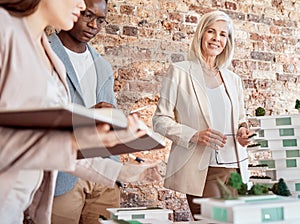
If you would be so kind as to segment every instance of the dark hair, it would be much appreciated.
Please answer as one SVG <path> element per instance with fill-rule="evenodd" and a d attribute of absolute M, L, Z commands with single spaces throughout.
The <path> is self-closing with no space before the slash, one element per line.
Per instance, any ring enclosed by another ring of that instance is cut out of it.
<path fill-rule="evenodd" d="M 40 2 L 40 0 L 0 0 L 0 6 L 7 10 L 13 14 L 19 16 L 26 16 L 31 14 L 36 10 L 38 5 Z"/>

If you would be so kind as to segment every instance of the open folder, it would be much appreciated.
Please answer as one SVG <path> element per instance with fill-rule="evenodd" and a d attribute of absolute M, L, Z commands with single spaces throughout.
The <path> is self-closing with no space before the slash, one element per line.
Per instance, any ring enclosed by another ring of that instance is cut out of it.
<path fill-rule="evenodd" d="M 0 126 L 15 128 L 28 128 L 32 129 L 36 128 L 41 129 L 72 129 L 75 127 L 89 126 L 104 123 L 110 124 L 113 130 L 124 129 L 127 127 L 127 118 L 122 111 L 114 108 L 106 108 L 88 109 L 80 105 L 74 104 L 69 104 L 69 105 L 57 107 L 37 108 L 18 109 L 4 110 L 0 110 Z M 116 155 L 141 151 L 145 150 L 160 149 L 165 147 L 165 142 L 162 136 L 154 132 L 141 121 L 140 124 L 140 129 L 146 130 L 146 135 L 140 138 L 127 143 L 117 145 L 110 148 L 95 148 L 85 149 L 78 152 L 78 158 L 104 157 L 112 155 Z"/>

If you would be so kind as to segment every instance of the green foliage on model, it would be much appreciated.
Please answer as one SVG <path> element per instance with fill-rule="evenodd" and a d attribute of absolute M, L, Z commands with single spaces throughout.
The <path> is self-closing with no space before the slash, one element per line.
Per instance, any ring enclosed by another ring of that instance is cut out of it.
<path fill-rule="evenodd" d="M 269 190 L 267 186 L 266 185 L 258 184 L 254 184 L 248 192 L 248 195 L 261 195 L 268 194 Z"/>
<path fill-rule="evenodd" d="M 266 113 L 265 109 L 261 107 L 258 107 L 255 111 L 255 115 L 258 116 L 264 116 Z"/>
<path fill-rule="evenodd" d="M 298 99 L 296 99 L 295 108 L 296 109 L 298 109 L 299 111 L 300 107 L 300 100 Z"/>
<path fill-rule="evenodd" d="M 256 195 L 264 195 L 269 194 L 269 191 L 272 191 L 274 194 L 284 196 L 290 196 L 291 194 L 286 184 L 283 179 L 279 179 L 278 183 L 273 184 L 272 188 L 270 188 L 266 185 L 257 183 L 258 184 L 253 184 L 250 190 L 248 190 L 247 184 L 242 182 L 242 179 L 239 173 L 233 172 L 232 172 L 226 184 L 225 184 L 218 178 L 217 177 L 217 182 L 219 190 L 221 195 L 221 199 L 228 200 L 236 199 L 241 195 L 245 196 Z"/>
<path fill-rule="evenodd" d="M 240 189 L 240 188 L 242 185 L 243 184 L 242 179 L 239 173 L 232 172 L 230 175 L 230 177 L 227 182 L 227 185 L 230 186 L 235 189 Z"/>
<path fill-rule="evenodd" d="M 280 178 L 278 183 L 276 183 L 272 186 L 271 190 L 274 194 L 284 196 L 290 196 L 291 194 L 285 182 L 282 178 Z"/>

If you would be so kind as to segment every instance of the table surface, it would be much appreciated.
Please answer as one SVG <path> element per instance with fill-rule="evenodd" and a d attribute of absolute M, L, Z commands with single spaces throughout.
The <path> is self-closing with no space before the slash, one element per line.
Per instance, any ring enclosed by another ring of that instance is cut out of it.
<path fill-rule="evenodd" d="M 174 224 L 208 224 L 208 222 L 203 220 L 199 221 L 195 221 L 183 222 L 174 222 Z"/>
<path fill-rule="evenodd" d="M 203 220 L 199 221 L 195 221 L 179 222 L 170 222 L 172 221 L 167 222 L 169 221 L 165 222 L 166 221 L 160 222 L 164 224 L 166 223 L 171 224 L 173 224 L 171 223 L 176 224 L 208 224 L 208 222 Z M 111 220 L 106 220 L 108 221 L 100 221 L 101 224 L 115 224 L 118 223 Z M 158 223 L 156 219 L 155 222 L 153 222 L 153 223 L 158 224 L 160 224 L 159 221 Z M 147 222 L 147 224 L 150 223 L 152 223 L 152 222 Z M 154 220 L 152 220 L 150 220 L 152 221 Z"/>

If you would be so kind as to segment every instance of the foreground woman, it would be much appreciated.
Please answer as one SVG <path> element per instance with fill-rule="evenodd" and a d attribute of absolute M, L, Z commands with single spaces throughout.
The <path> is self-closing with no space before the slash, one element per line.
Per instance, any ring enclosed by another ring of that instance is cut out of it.
<path fill-rule="evenodd" d="M 129 118 L 129 129 L 111 133 L 108 125 L 99 125 L 92 128 L 76 129 L 76 139 L 73 132 L 69 131 L 5 128 L 0 126 L 0 213 L 0 219 L 2 224 L 17 224 L 23 222 L 23 211 L 29 207 L 30 216 L 36 224 L 50 223 L 50 218 L 56 175 L 52 170 L 77 171 L 81 174 L 86 174 L 96 182 L 103 182 L 109 185 L 117 179 L 122 180 L 132 174 L 132 170 L 116 162 L 114 163 L 104 161 L 99 167 L 80 161 L 79 167 L 76 160 L 77 150 L 81 148 L 103 146 L 113 146 L 119 143 L 130 141 L 145 134 L 137 128 L 138 119 L 135 115 Z M 33 107 L 47 107 L 68 104 L 70 100 L 66 80 L 64 66 L 53 52 L 44 33 L 44 29 L 49 25 L 59 29 L 67 30 L 72 28 L 80 15 L 80 11 L 85 10 L 84 0 L 0 0 L 0 109 L 18 109 Z M 90 170 L 84 173 L 85 168 Z"/>

